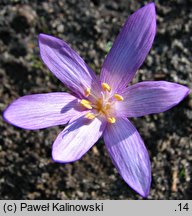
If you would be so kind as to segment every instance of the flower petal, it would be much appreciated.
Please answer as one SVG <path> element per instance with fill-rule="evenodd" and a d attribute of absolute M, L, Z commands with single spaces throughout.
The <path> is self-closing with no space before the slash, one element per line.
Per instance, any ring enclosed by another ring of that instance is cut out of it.
<path fill-rule="evenodd" d="M 104 139 L 107 149 L 112 160 L 115 166 L 124 180 L 127 184 L 141 195 L 145 197 L 148 195 L 150 189 L 151 179 L 151 172 L 149 156 L 144 144 L 138 132 L 128 119 L 118 118 L 115 124 L 108 124 L 104 133 Z"/>
<path fill-rule="evenodd" d="M 67 93 L 61 93 L 53 93 L 37 94 L 25 96 L 21 97 L 15 101 L 5 110 L 4 115 L 5 120 L 12 124 L 25 129 L 39 129 L 48 127 L 56 125 L 66 124 L 69 120 L 83 110 L 79 104 L 77 98 Z"/>
<path fill-rule="evenodd" d="M 52 150 L 52 154 L 53 160 L 58 162 L 65 163 L 72 162 L 80 159 L 96 142 L 101 136 L 104 130 L 106 124 L 101 122 L 97 117 L 93 120 L 91 120 L 87 119 L 83 116 L 78 119 L 74 121 L 69 123 L 69 124 L 58 136 L 53 145 Z"/>
<path fill-rule="evenodd" d="M 154 3 L 151 3 L 143 7 L 130 16 L 126 22 L 114 43 L 114 44 L 107 56 L 104 62 L 101 73 L 101 78 L 102 82 L 108 83 L 117 93 L 119 89 L 124 89 L 133 78 L 137 70 L 141 65 L 145 59 L 152 45 L 155 36 L 156 30 L 156 16 L 155 7 Z"/>
<path fill-rule="evenodd" d="M 131 86 L 127 88 L 125 92 L 122 94 L 124 98 L 123 102 L 117 104 L 116 108 L 121 116 L 132 117 L 137 117 L 149 114 L 163 112 L 171 108 L 176 105 L 180 102 L 188 95 L 190 90 L 186 87 L 178 84 L 164 81 L 148 81 L 146 82 L 141 82 Z"/>
<path fill-rule="evenodd" d="M 97 91 L 99 81 L 95 74 L 88 66 L 81 57 L 62 40 L 45 34 L 39 34 L 39 45 L 41 57 L 44 62 L 48 68 L 52 71 L 54 75 L 76 94 L 84 95 L 86 89 L 89 88 L 94 89 L 92 90 Z"/>

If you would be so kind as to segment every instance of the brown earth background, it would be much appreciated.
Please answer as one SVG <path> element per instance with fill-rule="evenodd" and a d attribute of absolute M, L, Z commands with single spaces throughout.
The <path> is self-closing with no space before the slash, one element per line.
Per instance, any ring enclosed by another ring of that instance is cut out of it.
<path fill-rule="evenodd" d="M 130 0 L 103 1 L 99 0 L 47 0 L 32 1 L 26 0 L 0 0 L 0 108 L 2 112 L 9 103 L 20 96 L 35 93 L 66 91 L 65 87 L 51 73 L 42 63 L 39 56 L 39 49 L 37 43 L 38 33 L 47 33 L 61 38 L 71 45 L 98 74 L 104 59 L 110 47 L 127 17 L 148 1 Z M 129 188 L 116 171 L 107 153 L 102 139 L 78 162 L 67 164 L 54 163 L 51 158 L 51 146 L 58 133 L 62 130 L 64 126 L 34 131 L 22 130 L 6 123 L 1 116 L 0 123 L 0 199 L 143 199 Z M 152 166 L 152 182 L 150 194 L 148 199 L 192 199 L 192 96 L 190 95 L 177 106 L 164 113 L 130 120 L 135 124 L 143 139 L 149 152 Z M 157 17 L 157 34 L 152 49 L 145 62 L 134 78 L 133 83 L 146 80 L 163 80 L 180 83 L 192 88 L 192 0 L 187 0 L 156 1 Z"/>

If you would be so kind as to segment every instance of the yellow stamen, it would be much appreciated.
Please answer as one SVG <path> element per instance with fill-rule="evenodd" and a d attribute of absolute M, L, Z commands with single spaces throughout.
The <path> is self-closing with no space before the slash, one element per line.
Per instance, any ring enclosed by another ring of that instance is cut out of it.
<path fill-rule="evenodd" d="M 102 83 L 102 87 L 105 92 L 107 90 L 109 93 L 111 91 L 111 87 L 106 83 Z"/>
<path fill-rule="evenodd" d="M 85 96 L 88 97 L 91 93 L 91 89 L 89 88 L 88 87 L 85 91 Z"/>
<path fill-rule="evenodd" d="M 112 124 L 116 122 L 116 119 L 114 117 L 110 117 L 107 119 L 109 123 L 113 123 Z"/>
<path fill-rule="evenodd" d="M 80 101 L 80 104 L 84 106 L 84 107 L 88 109 L 92 109 L 91 102 L 87 100 L 83 99 Z"/>
<path fill-rule="evenodd" d="M 91 120 L 95 118 L 95 115 L 92 113 L 88 113 L 85 115 L 85 119 L 86 118 Z"/>
<path fill-rule="evenodd" d="M 123 101 L 124 99 L 121 95 L 117 94 L 114 94 L 114 98 L 119 101 Z"/>
<path fill-rule="evenodd" d="M 104 108 L 106 111 L 110 109 L 110 107 L 111 107 L 109 103 L 107 103 Z"/>

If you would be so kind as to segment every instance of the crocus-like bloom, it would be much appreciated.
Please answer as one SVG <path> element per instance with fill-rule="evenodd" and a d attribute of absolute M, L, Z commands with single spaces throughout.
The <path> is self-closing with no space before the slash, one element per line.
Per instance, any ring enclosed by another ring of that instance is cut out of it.
<path fill-rule="evenodd" d="M 16 100 L 8 107 L 4 113 L 4 118 L 10 123 L 25 129 L 39 129 L 68 123 L 64 130 L 60 133 L 53 144 L 52 151 L 53 160 L 58 162 L 65 163 L 79 160 L 96 142 L 103 135 L 107 150 L 115 166 L 126 183 L 141 195 L 145 197 L 149 194 L 151 179 L 151 172 L 149 156 L 144 144 L 137 130 L 127 118 L 132 117 L 137 117 L 149 114 L 163 112 L 178 104 L 190 92 L 187 87 L 174 83 L 163 81 L 151 81 L 141 82 L 131 86 L 127 86 L 145 59 L 152 45 L 156 31 L 156 16 L 154 3 L 151 3 L 132 14 L 126 22 L 107 56 L 102 67 L 100 80 L 79 55 L 74 51 L 63 41 L 57 38 L 43 34 L 39 34 L 39 44 L 41 57 L 44 62 L 57 78 L 71 90 L 74 94 L 64 93 L 55 93 L 37 94 L 24 96 Z"/>

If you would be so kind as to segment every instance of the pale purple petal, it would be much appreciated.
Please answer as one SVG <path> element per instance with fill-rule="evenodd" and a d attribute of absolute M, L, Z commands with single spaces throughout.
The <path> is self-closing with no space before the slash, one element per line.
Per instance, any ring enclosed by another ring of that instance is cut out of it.
<path fill-rule="evenodd" d="M 124 101 L 120 103 L 117 103 L 116 108 L 118 111 L 119 115 L 129 117 L 136 117 L 143 116 L 148 114 L 157 113 L 163 112 L 171 108 L 179 103 L 189 94 L 190 90 L 186 87 L 185 86 L 174 83 L 163 81 L 147 81 L 145 82 L 141 82 L 131 86 L 127 88 L 123 94 L 122 94 L 124 98 Z"/>
<path fill-rule="evenodd" d="M 141 196 L 146 197 L 149 193 L 151 181 L 151 172 L 149 156 L 144 144 L 138 132 L 128 119 L 118 118 L 115 124 L 108 124 L 104 133 L 104 139 L 107 149 L 112 160 L 115 166 L 126 183 L 133 189 L 138 192 Z"/>
<path fill-rule="evenodd" d="M 85 88 L 90 88 L 94 91 L 98 91 L 99 83 L 98 79 L 95 74 L 87 65 L 81 57 L 62 40 L 45 34 L 39 34 L 39 45 L 41 57 L 44 62 L 48 68 L 52 71 L 54 75 L 76 94 L 84 95 Z"/>
<path fill-rule="evenodd" d="M 120 33 L 115 41 L 113 46 L 107 56 L 104 62 L 101 73 L 101 81 L 107 83 L 111 86 L 114 91 L 119 91 L 116 89 L 122 89 L 128 85 L 128 84 L 133 78 L 137 70 L 141 65 L 145 59 L 152 45 L 155 36 L 156 30 L 156 16 L 155 7 L 154 3 L 151 3 L 140 9 L 130 16 L 123 27 Z"/>
<path fill-rule="evenodd" d="M 91 120 L 87 119 L 83 116 L 78 119 L 74 121 L 69 123 L 69 124 L 58 136 L 53 145 L 52 150 L 52 154 L 53 160 L 58 162 L 65 163 L 66 163 L 78 160 L 94 145 L 101 136 L 104 130 L 106 124 L 102 122 L 97 118 L 93 120 Z"/>
<path fill-rule="evenodd" d="M 8 106 L 4 113 L 5 120 L 12 124 L 25 129 L 39 129 L 48 127 L 56 125 L 66 124 L 70 119 L 77 115 L 84 110 L 80 105 L 77 98 L 67 93 L 61 93 L 53 93 L 37 94 L 25 96 L 21 97 Z"/>

